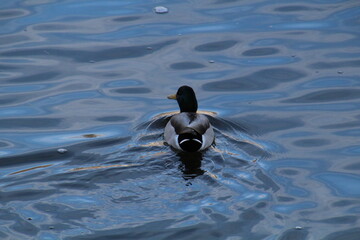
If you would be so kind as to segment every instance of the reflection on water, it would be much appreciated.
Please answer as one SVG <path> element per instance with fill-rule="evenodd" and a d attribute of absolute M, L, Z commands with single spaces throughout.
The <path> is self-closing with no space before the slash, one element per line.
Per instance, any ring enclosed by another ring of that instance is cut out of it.
<path fill-rule="evenodd" d="M 183 173 L 184 180 L 185 179 L 189 179 L 194 178 L 202 175 L 206 172 L 201 168 L 201 163 L 203 159 L 202 154 L 203 153 L 187 154 L 183 153 L 179 153 L 178 155 L 181 162 L 180 168 Z"/>
<path fill-rule="evenodd" d="M 358 140 L 360 134 L 359 95 L 359 3 L 355 1 L 308 1 L 286 2 L 225 0 L 161 3 L 169 11 L 165 14 L 155 14 L 153 1 L 58 1 L 17 0 L 0 2 L 0 175 L 0 239 L 268 239 L 358 239 L 359 229 L 355 227 L 359 219 L 359 163 L 360 147 Z M 186 84 L 193 87 L 197 93 L 201 112 L 209 117 L 216 134 L 215 145 L 203 152 L 194 154 L 179 153 L 164 144 L 163 129 L 177 105 L 164 97 Z"/>

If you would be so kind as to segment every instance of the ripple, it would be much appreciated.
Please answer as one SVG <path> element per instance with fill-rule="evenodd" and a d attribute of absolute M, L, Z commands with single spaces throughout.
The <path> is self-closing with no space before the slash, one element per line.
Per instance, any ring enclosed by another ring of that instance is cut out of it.
<path fill-rule="evenodd" d="M 318 205 L 314 202 L 306 201 L 302 202 L 301 202 L 293 204 L 283 204 L 275 205 L 273 206 L 273 210 L 280 213 L 284 213 L 289 214 L 294 212 L 297 211 L 309 208 L 314 208 Z"/>
<path fill-rule="evenodd" d="M 307 6 L 299 5 L 290 5 L 288 6 L 283 6 L 275 8 L 274 11 L 283 12 L 293 12 L 304 11 L 317 10 L 321 10 L 317 8 L 312 8 Z"/>
<path fill-rule="evenodd" d="M 347 146 L 339 149 L 331 149 L 332 154 L 350 156 L 359 156 L 360 154 L 360 145 L 350 145 L 350 142 Z"/>
<path fill-rule="evenodd" d="M 36 31 L 43 31 L 47 32 L 56 31 L 56 32 L 63 31 L 65 32 L 71 30 L 77 29 L 78 28 L 72 25 L 69 25 L 61 23 L 42 23 L 44 24 L 40 24 L 33 26 L 33 30 Z"/>
<path fill-rule="evenodd" d="M 330 89 L 326 90 L 321 90 L 306 94 L 300 97 L 285 100 L 282 102 L 291 103 L 306 103 L 323 102 L 344 101 L 348 100 L 352 100 L 360 98 L 360 89 Z"/>
<path fill-rule="evenodd" d="M 60 75 L 60 73 L 58 72 L 52 71 L 50 72 L 46 72 L 34 74 L 30 74 L 23 76 L 14 78 L 10 78 L 7 82 L 13 84 L 24 83 L 28 83 L 39 82 L 48 81 L 53 79 Z"/>
<path fill-rule="evenodd" d="M 33 94 L 8 94 L 0 96 L 0 106 L 5 106 L 17 104 L 24 102 L 36 96 Z M 1 112 L 0 115 L 2 115 Z"/>
<path fill-rule="evenodd" d="M 298 22 L 286 23 L 276 24 L 272 25 L 272 28 L 276 29 L 285 30 L 300 30 L 321 29 L 330 28 L 331 26 L 331 24 L 327 22 L 323 21 L 310 21 L 306 22 L 302 21 L 303 22 Z"/>
<path fill-rule="evenodd" d="M 104 84 L 104 87 L 109 88 L 124 87 L 128 87 L 141 85 L 143 84 L 140 80 L 134 79 L 120 79 L 122 80 L 108 81 Z"/>
<path fill-rule="evenodd" d="M 177 40 L 170 40 L 157 43 L 151 44 L 152 48 L 152 52 L 146 49 L 148 45 L 121 47 L 110 48 L 101 50 L 101 47 L 97 47 L 98 49 L 97 51 L 89 50 L 68 49 L 58 48 L 43 48 L 21 49 L 5 51 L 1 54 L 4 56 L 11 56 L 15 57 L 24 56 L 44 56 L 55 55 L 61 57 L 69 58 L 77 62 L 98 62 L 108 60 L 126 58 L 132 58 L 141 57 L 152 53 L 170 45 L 176 44 Z"/>
<path fill-rule="evenodd" d="M 278 196 L 277 199 L 279 202 L 290 202 L 295 201 L 295 198 L 291 197 L 282 196 Z"/>
<path fill-rule="evenodd" d="M 117 17 L 113 19 L 113 21 L 118 22 L 126 22 L 135 21 L 141 19 L 141 17 L 139 16 L 128 16 L 124 17 Z"/>
<path fill-rule="evenodd" d="M 360 67 L 360 60 L 349 60 L 345 61 L 327 62 L 319 62 L 311 64 L 309 67 L 315 69 L 336 69 L 350 67 Z"/>
<path fill-rule="evenodd" d="M 0 195 L 3 200 L 3 201 L 10 202 L 15 200 L 18 201 L 26 201 L 37 200 L 45 197 L 46 196 L 54 194 L 56 191 L 55 189 L 49 190 L 44 190 L 26 189 L 22 189 L 24 190 L 10 191 L 4 191 L 0 193 Z"/>
<path fill-rule="evenodd" d="M 302 72 L 286 68 L 273 68 L 271 69 L 260 70 L 247 76 L 229 79 L 207 83 L 202 86 L 203 89 L 207 91 L 217 91 L 215 92 L 224 91 L 252 91 L 270 89 L 282 83 L 288 82 L 295 81 L 305 76 Z"/>
<path fill-rule="evenodd" d="M 125 116 L 105 116 L 103 117 L 102 117 L 95 119 L 101 122 L 120 122 L 128 120 L 129 118 Z"/>
<path fill-rule="evenodd" d="M 111 92 L 123 94 L 141 94 L 150 93 L 151 91 L 151 89 L 143 87 L 137 87 L 133 88 L 124 88 L 112 89 Z"/>
<path fill-rule="evenodd" d="M 52 129 L 56 127 L 60 126 L 63 121 L 63 119 L 59 118 L 8 118 L 4 119 L 0 119 L 0 129 L 12 129 L 10 128 L 23 129 Z"/>
<path fill-rule="evenodd" d="M 316 147 L 328 145 L 330 142 L 329 140 L 323 139 L 303 139 L 295 141 L 294 140 L 293 144 L 300 147 L 306 147 L 304 148 L 311 147 Z"/>
<path fill-rule="evenodd" d="M 3 148 L 8 147 L 13 145 L 11 143 L 7 141 L 1 140 L 0 143 L 0 148 Z"/>
<path fill-rule="evenodd" d="M 360 163 L 352 163 L 347 165 L 342 169 L 349 170 L 360 170 Z"/>
<path fill-rule="evenodd" d="M 204 65 L 196 62 L 192 62 L 188 61 L 190 62 L 183 62 L 175 63 L 170 65 L 170 68 L 177 70 L 181 70 L 194 69 L 204 68 L 206 66 Z"/>
<path fill-rule="evenodd" d="M 275 48 L 271 48 L 269 47 L 267 48 L 257 48 L 248 50 L 242 53 L 242 55 L 247 56 L 264 56 L 271 55 L 275 54 L 279 52 L 279 50 Z"/>
<path fill-rule="evenodd" d="M 306 123 L 297 117 L 292 117 L 276 118 L 272 116 L 263 115 L 257 114 L 251 114 L 253 115 L 248 115 L 243 117 L 241 120 L 246 122 L 247 123 L 247 127 L 251 133 L 257 134 L 261 134 L 260 135 L 278 131 L 288 130 L 306 125 L 304 124 Z"/>
<path fill-rule="evenodd" d="M 29 221 L 24 220 L 24 217 L 19 214 L 15 213 L 12 212 L 6 209 L 1 209 L 0 212 L 3 221 L 6 221 L 12 223 L 10 226 L 11 231 L 14 231 L 18 233 L 23 234 L 26 236 L 34 236 L 41 230 L 33 224 L 28 222 Z M 0 235 L 6 238 L 9 237 L 11 238 L 15 235 L 12 235 L 8 236 L 8 235 L 2 232 L 1 231 Z"/>
<path fill-rule="evenodd" d="M 231 73 L 229 72 L 231 71 L 217 71 L 211 72 L 213 71 L 208 71 L 206 72 L 196 72 L 187 74 L 183 74 L 185 75 L 183 76 L 189 79 L 205 80 L 208 79 L 214 79 L 223 77 Z"/>
<path fill-rule="evenodd" d="M 360 178 L 358 175 L 352 174 L 347 174 L 336 172 L 328 172 L 326 173 L 322 173 L 314 175 L 313 178 L 314 178 L 320 181 L 328 186 L 337 195 L 348 197 L 359 197 L 360 195 L 360 190 L 358 187 L 360 183 Z"/>
<path fill-rule="evenodd" d="M 329 224 L 354 224 L 358 219 L 358 217 L 354 216 L 343 216 L 339 217 L 335 217 L 322 219 L 320 220 L 315 221 L 318 222 Z"/>
<path fill-rule="evenodd" d="M 320 88 L 324 88 L 339 87 L 337 88 L 352 87 L 356 86 L 360 87 L 360 84 L 355 77 L 320 77 L 322 78 L 311 79 L 311 81 L 305 82 L 301 84 L 300 83 L 301 88 L 306 89 Z"/>
<path fill-rule="evenodd" d="M 231 48 L 239 42 L 232 40 L 226 40 L 224 41 L 220 41 L 207 43 L 199 45 L 194 48 L 195 51 L 204 52 L 209 52 L 220 51 Z"/>
<path fill-rule="evenodd" d="M 291 229 L 287 230 L 283 233 L 282 233 L 278 239 L 279 240 L 297 239 L 299 240 L 303 239 L 307 239 L 309 234 L 309 231 L 305 229 L 300 229 L 302 230 L 296 229 Z"/>
<path fill-rule="evenodd" d="M 94 211 L 90 211 L 87 209 L 78 209 L 67 206 L 69 205 L 61 204 L 56 204 L 42 203 L 38 203 L 33 206 L 35 210 L 37 210 L 44 213 L 48 212 L 57 213 L 57 218 L 71 220 L 85 218 L 93 218 L 95 217 L 95 213 Z M 82 200 L 78 198 L 75 200 L 78 201 L 84 204 L 84 201 L 80 201 Z M 69 195 L 67 199 L 70 199 Z"/>
<path fill-rule="evenodd" d="M 294 176 L 299 174 L 299 171 L 292 169 L 281 169 L 279 172 L 280 174 L 290 176 Z"/>
<path fill-rule="evenodd" d="M 7 70 L 14 70 L 19 68 L 14 66 L 9 65 L 5 65 L 1 64 L 0 66 L 0 70 L 2 71 Z"/>
<path fill-rule="evenodd" d="M 29 11 L 28 11 L 24 9 L 8 9 L 4 10 L 0 10 L 0 19 L 4 20 L 14 18 L 19 18 L 29 14 Z"/>
<path fill-rule="evenodd" d="M 337 201 L 331 204 L 333 205 L 330 206 L 335 207 L 341 207 L 345 206 L 358 205 L 356 204 L 360 203 L 358 200 L 341 200 Z"/>
<path fill-rule="evenodd" d="M 332 240 L 344 239 L 351 240 L 357 240 L 360 233 L 360 230 L 357 228 L 352 228 L 345 230 L 336 232 L 334 233 L 329 234 L 323 239 Z"/>
<path fill-rule="evenodd" d="M 40 84 L 32 84 L 27 85 L 23 84 L 19 85 L 16 84 L 2 87 L 0 91 L 0 93 L 6 94 L 7 93 L 21 93 L 22 95 L 31 94 L 32 92 L 39 91 L 52 88 L 55 85 L 51 83 L 42 83 Z M 21 96 L 16 96 L 19 97 Z"/>
<path fill-rule="evenodd" d="M 0 45 L 12 45 L 17 43 L 24 42 L 31 40 L 32 39 L 27 36 L 22 34 L 19 34 L 15 35 L 8 36 L 2 37 L 0 37 Z"/>

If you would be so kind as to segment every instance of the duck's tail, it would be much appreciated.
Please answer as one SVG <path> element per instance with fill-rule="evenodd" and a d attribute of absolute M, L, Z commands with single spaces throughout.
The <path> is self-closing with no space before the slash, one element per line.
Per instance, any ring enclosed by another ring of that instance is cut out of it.
<path fill-rule="evenodd" d="M 198 151 L 201 147 L 203 143 L 202 140 L 202 136 L 198 132 L 191 128 L 186 128 L 179 134 L 178 139 L 178 143 L 182 150 L 183 150 L 187 152 L 194 152 Z"/>

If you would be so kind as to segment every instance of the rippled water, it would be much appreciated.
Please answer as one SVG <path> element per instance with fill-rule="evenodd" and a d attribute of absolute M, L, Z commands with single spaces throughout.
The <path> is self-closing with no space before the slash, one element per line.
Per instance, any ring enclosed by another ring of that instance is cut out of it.
<path fill-rule="evenodd" d="M 95 1 L 16 0 L 0 2 L 0 173 L 0 239 L 9 239 L 292 239 L 359 240 L 360 192 L 360 111 L 360 3 L 354 0 L 310 1 L 239 1 L 233 0 L 195 1 Z M 173 93 L 183 84 L 191 85 L 197 93 L 201 110 L 208 114 L 216 132 L 216 145 L 205 152 L 191 155 L 175 153 L 163 143 L 163 129 L 168 119 L 178 108 L 176 102 L 165 99 L 167 95 Z M 168 13 L 158 14 L 153 9 L 157 6 L 166 6 Z"/>

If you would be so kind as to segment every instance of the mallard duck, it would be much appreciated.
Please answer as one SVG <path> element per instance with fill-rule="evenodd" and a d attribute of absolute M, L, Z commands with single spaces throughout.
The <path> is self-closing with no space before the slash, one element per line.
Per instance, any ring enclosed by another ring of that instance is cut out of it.
<path fill-rule="evenodd" d="M 181 86 L 176 93 L 167 97 L 170 99 L 176 99 L 181 112 L 171 117 L 165 128 L 164 135 L 165 140 L 169 145 L 178 150 L 188 152 L 194 152 L 201 151 L 209 147 L 214 141 L 214 132 L 209 120 L 205 115 L 197 113 L 198 105 L 194 90 L 188 86 Z"/>

